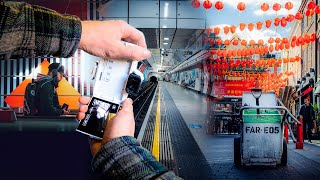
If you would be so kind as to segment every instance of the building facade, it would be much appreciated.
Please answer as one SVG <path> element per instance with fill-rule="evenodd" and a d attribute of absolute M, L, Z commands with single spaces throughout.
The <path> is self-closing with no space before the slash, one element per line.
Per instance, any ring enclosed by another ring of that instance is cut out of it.
<path fill-rule="evenodd" d="M 298 82 L 298 89 L 300 97 L 300 105 L 303 104 L 304 98 L 310 98 L 311 103 L 316 103 L 319 101 L 316 97 L 314 91 L 315 83 L 317 79 L 319 72 L 319 66 L 317 60 L 318 56 L 317 51 L 317 44 L 316 40 L 315 42 L 307 43 L 300 47 L 301 57 L 301 78 Z M 307 10 L 307 6 L 310 0 L 303 0 L 299 9 L 299 12 L 303 13 L 304 17 L 301 21 L 301 36 L 303 37 L 307 34 L 311 35 L 312 33 L 316 33 L 318 25 L 317 16 L 315 12 L 313 16 L 308 17 L 305 15 Z M 314 1 L 314 2 L 318 3 L 318 0 Z"/>

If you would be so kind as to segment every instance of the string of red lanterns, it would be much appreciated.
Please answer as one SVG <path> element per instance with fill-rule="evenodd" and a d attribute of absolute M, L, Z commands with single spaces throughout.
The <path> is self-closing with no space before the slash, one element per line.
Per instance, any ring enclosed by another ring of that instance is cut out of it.
<path fill-rule="evenodd" d="M 311 1 L 310 1 L 307 6 L 307 10 L 305 13 L 305 15 L 309 17 L 314 15 L 314 13 L 319 14 L 320 14 L 320 6 L 317 6 L 315 2 Z M 205 0 L 203 3 L 203 7 L 207 10 L 211 8 L 213 4 L 212 4 L 211 0 Z M 219 1 L 217 1 L 214 5 L 216 9 L 220 12 L 224 7 L 224 6 L 223 2 Z M 238 9 L 240 13 L 246 9 L 246 4 L 243 2 L 239 2 L 237 6 L 237 10 Z M 260 7 L 260 8 L 264 13 L 268 11 L 270 7 L 269 4 L 265 3 L 262 3 Z M 274 4 L 273 4 L 272 8 L 276 13 L 277 14 L 279 10 L 280 11 L 282 7 L 281 4 L 277 3 L 276 3 Z M 294 6 L 292 2 L 286 2 L 284 6 L 284 8 L 290 11 Z M 199 0 L 193 0 L 192 2 L 192 6 L 195 8 L 199 8 L 201 4 Z M 294 16 L 297 21 L 298 20 L 301 20 L 303 17 L 303 15 L 299 12 Z M 290 22 L 294 20 L 294 18 L 292 17 L 290 17 Z M 293 16 L 294 15 L 291 15 L 289 16 Z"/>
<path fill-rule="evenodd" d="M 290 42 L 287 38 L 269 38 L 268 40 L 269 46 L 265 45 L 264 46 L 264 41 L 261 39 L 256 42 L 257 41 L 251 40 L 250 41 L 242 40 L 240 41 L 236 39 L 232 40 L 232 41 L 227 39 L 227 40 L 222 41 L 221 37 L 217 39 L 216 40 L 212 39 L 209 40 L 210 45 L 214 45 L 215 44 L 220 46 L 223 44 L 227 46 L 234 45 L 232 46 L 236 46 L 240 43 L 243 46 L 247 46 L 248 44 L 249 43 L 250 47 L 226 50 L 224 49 L 212 50 L 210 51 L 211 55 L 216 55 L 219 57 L 226 57 L 230 58 L 235 57 L 242 57 L 251 56 L 255 54 L 259 54 L 261 55 L 266 54 L 275 50 L 277 51 L 287 49 L 293 48 L 297 46 L 302 46 L 308 44 L 312 42 L 315 42 L 316 38 L 316 34 L 314 33 L 312 34 L 305 34 L 307 35 L 296 37 L 298 36 L 293 36 L 293 37 Z"/>
<path fill-rule="evenodd" d="M 250 59 L 244 60 L 239 60 L 241 59 L 234 60 L 222 58 L 222 59 L 218 58 L 214 59 L 211 57 L 207 60 L 205 65 L 209 68 L 209 72 L 214 75 L 214 80 L 217 81 L 223 80 L 224 81 L 234 80 L 239 81 L 239 80 L 246 81 L 256 81 L 259 87 L 262 87 L 263 91 L 268 91 L 272 90 L 278 92 L 279 88 L 284 86 L 287 81 L 289 76 L 293 76 L 295 74 L 290 70 L 283 73 L 281 71 L 278 75 L 276 71 L 270 75 L 266 69 L 267 68 L 272 67 L 276 69 L 278 67 L 283 63 L 295 63 L 301 61 L 301 58 L 298 56 L 294 56 L 296 57 L 275 59 L 275 58 L 268 59 L 254 60 Z M 262 68 L 263 71 L 247 71 L 246 68 L 253 69 L 253 66 L 255 69 Z"/>
<path fill-rule="evenodd" d="M 295 19 L 299 21 L 303 18 L 303 14 L 302 14 L 299 12 L 297 12 L 296 15 L 290 14 L 288 16 L 284 16 L 280 18 L 275 18 L 274 21 L 270 20 L 266 20 L 263 24 L 263 22 L 259 22 L 246 24 L 244 23 L 240 23 L 238 27 L 239 27 L 240 31 L 242 31 L 247 27 L 249 31 L 252 31 L 255 26 L 257 30 L 261 30 L 264 23 L 266 28 L 270 28 L 272 24 L 272 22 L 274 22 L 273 25 L 277 28 L 280 24 L 283 28 L 286 27 L 288 23 L 290 23 Z M 223 29 L 224 29 L 224 33 L 227 34 L 230 32 L 233 34 L 234 34 L 236 30 L 236 26 L 224 26 Z M 214 33 L 215 35 L 219 35 L 220 33 L 220 29 L 221 28 L 218 27 L 214 28 Z M 316 8 L 315 11 L 317 11 L 319 15 L 320 13 L 320 5 L 319 8 Z M 206 32 L 212 32 L 212 30 L 210 30 Z M 230 30 L 225 30 L 228 29 Z M 208 29 L 210 29 L 209 27 Z M 210 35 L 209 33 L 208 35 Z"/>

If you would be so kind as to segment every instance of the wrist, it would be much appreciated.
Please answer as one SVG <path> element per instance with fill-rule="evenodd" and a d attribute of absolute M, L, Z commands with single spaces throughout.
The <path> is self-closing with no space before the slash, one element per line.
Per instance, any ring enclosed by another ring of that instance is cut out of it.
<path fill-rule="evenodd" d="M 89 21 L 81 21 L 81 25 L 82 29 L 81 34 L 79 45 L 79 49 L 83 49 L 81 50 L 85 49 L 85 47 L 87 43 L 87 39 L 91 37 L 87 37 L 89 36 L 89 30 L 88 32 L 89 24 L 88 26 Z"/>

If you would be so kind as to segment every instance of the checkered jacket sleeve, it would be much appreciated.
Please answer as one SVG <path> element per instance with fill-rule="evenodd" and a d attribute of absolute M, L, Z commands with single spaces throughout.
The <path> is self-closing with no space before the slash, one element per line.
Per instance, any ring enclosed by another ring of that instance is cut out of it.
<path fill-rule="evenodd" d="M 173 173 L 175 172 L 170 171 L 162 164 L 156 160 L 148 150 L 140 146 L 140 144 L 137 140 L 132 137 L 128 136 L 124 136 L 119 138 L 116 138 L 109 142 L 101 148 L 99 152 L 94 157 L 92 162 L 93 172 L 101 176 L 101 179 L 182 179 Z"/>
<path fill-rule="evenodd" d="M 30 57 L 46 55 L 50 55 L 62 57 L 71 57 L 78 48 L 81 35 L 81 22 L 79 18 L 71 15 L 63 15 L 51 10 L 39 6 L 35 6 L 22 2 L 5 2 L 0 0 L 0 59 L 5 59 L 19 57 Z"/>

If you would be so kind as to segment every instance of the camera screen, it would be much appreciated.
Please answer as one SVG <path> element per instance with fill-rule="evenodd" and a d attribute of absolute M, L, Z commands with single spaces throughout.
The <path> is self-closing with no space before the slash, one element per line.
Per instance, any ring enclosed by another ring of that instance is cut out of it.
<path fill-rule="evenodd" d="M 120 105 L 116 104 L 97 98 L 93 97 L 90 102 L 88 109 L 85 116 L 81 121 L 77 129 L 77 131 L 78 131 L 91 136 L 94 138 L 101 139 L 103 136 L 104 130 L 106 126 L 108 114 L 111 113 L 111 114 L 115 114 L 118 112 L 119 106 Z"/>

